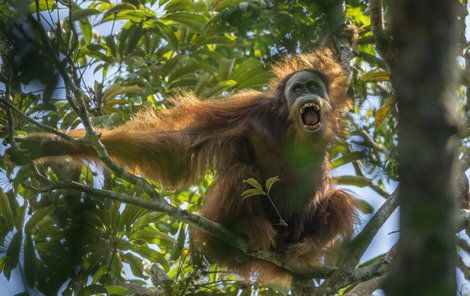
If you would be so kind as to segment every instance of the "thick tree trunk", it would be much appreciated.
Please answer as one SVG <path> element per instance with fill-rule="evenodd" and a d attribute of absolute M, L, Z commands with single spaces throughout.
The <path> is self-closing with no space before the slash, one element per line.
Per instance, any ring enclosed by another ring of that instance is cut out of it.
<path fill-rule="evenodd" d="M 456 86 L 456 1 L 442 0 L 429 1 L 415 0 L 397 0 L 392 2 L 393 38 L 393 49 L 396 56 L 395 62 L 391 65 L 392 81 L 399 103 L 399 124 L 400 202 L 400 237 L 396 264 L 385 286 L 387 295 L 455 295 L 455 212 L 454 171 L 457 147 L 455 108 L 452 104 L 455 100 Z"/>

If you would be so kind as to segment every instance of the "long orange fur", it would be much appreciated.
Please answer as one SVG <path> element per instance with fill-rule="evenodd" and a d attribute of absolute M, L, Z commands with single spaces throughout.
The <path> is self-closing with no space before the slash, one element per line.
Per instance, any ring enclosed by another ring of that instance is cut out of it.
<path fill-rule="evenodd" d="M 205 203 L 200 212 L 204 217 L 220 223 L 246 237 L 252 242 L 254 249 L 269 249 L 287 255 L 291 263 L 301 269 L 318 263 L 326 248 L 338 239 L 350 233 L 355 217 L 355 202 L 351 195 L 342 190 L 336 189 L 328 174 L 329 168 L 325 149 L 342 135 L 342 110 L 349 102 L 346 92 L 347 81 L 340 66 L 329 49 L 319 49 L 309 53 L 291 57 L 287 57 L 273 67 L 274 78 L 267 93 L 246 91 L 221 100 L 199 100 L 189 93 L 184 93 L 174 98 L 175 108 L 157 112 L 150 110 L 140 112 L 129 122 L 113 130 L 100 130 L 102 140 L 112 158 L 134 172 L 155 180 L 164 186 L 173 187 L 186 186 L 198 181 L 209 169 L 216 173 L 216 180 L 207 194 Z M 308 158 L 311 164 L 304 167 L 290 159 L 284 148 L 290 140 L 301 146 L 303 141 L 297 141 L 299 131 L 289 118 L 289 111 L 282 91 L 285 83 L 292 74 L 304 70 L 313 70 L 323 73 L 328 79 L 329 92 L 333 102 L 333 110 L 327 119 L 327 129 L 319 142 L 304 145 L 312 156 Z M 192 230 L 192 238 L 197 248 L 212 259 L 245 278 L 256 277 L 259 281 L 289 284 L 291 276 L 289 272 L 268 262 L 248 257 L 200 230 Z M 279 176 L 281 181 L 273 186 L 273 198 L 288 226 L 276 226 L 276 215 L 264 196 L 243 199 L 241 195 L 248 187 L 243 181 L 251 177 L 261 182 L 272 176 Z M 61 153 L 87 159 L 96 159 L 96 154 L 90 145 L 69 143 L 50 135 L 38 134 L 32 136 L 51 140 L 63 148 Z M 295 196 L 291 188 L 300 187 L 300 195 L 306 195 L 294 201 L 287 200 L 286 196 Z M 70 135 L 81 138 L 84 131 L 70 131 Z M 304 176 L 310 167 L 312 172 L 311 176 Z"/>

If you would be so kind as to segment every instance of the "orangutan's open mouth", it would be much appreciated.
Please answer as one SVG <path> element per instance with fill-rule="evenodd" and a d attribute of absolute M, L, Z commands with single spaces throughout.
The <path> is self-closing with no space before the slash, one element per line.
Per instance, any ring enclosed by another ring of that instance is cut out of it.
<path fill-rule="evenodd" d="M 320 106 L 314 103 L 309 102 L 304 104 L 303 104 L 301 108 L 300 109 L 300 114 L 302 123 L 305 129 L 313 131 L 315 131 L 319 129 L 321 125 L 321 117 Z"/>

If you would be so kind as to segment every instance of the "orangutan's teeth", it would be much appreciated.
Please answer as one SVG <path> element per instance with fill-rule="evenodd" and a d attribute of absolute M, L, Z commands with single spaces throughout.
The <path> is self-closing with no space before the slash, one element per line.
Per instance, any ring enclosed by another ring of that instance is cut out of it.
<path fill-rule="evenodd" d="M 311 130 L 316 130 L 320 128 L 320 122 L 316 123 L 316 124 L 312 126 L 306 125 L 305 124 L 302 126 L 306 129 Z"/>
<path fill-rule="evenodd" d="M 300 110 L 300 114 L 306 113 L 305 112 L 305 110 L 310 107 L 314 107 L 312 108 L 316 111 L 320 111 L 320 109 L 319 105 L 318 105 L 314 103 L 307 103 L 303 105 Z"/>

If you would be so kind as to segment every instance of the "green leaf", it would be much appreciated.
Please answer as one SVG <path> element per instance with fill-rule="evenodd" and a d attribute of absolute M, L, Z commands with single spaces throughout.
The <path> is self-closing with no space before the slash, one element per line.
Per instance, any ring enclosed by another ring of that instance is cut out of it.
<path fill-rule="evenodd" d="M 346 13 L 346 17 L 352 19 L 354 22 L 364 26 L 369 26 L 370 24 L 370 17 L 366 16 L 363 11 L 360 7 L 353 7 L 349 5 L 347 5 Z"/>
<path fill-rule="evenodd" d="M 348 163 L 359 160 L 364 159 L 364 154 L 361 152 L 356 151 L 352 152 L 344 153 L 341 157 L 337 158 L 331 162 L 332 167 L 335 168 L 339 167 Z"/>
<path fill-rule="evenodd" d="M 16 208 L 15 217 L 15 223 L 16 229 L 22 229 L 24 221 L 25 215 L 26 210 L 27 206 L 25 203 L 23 206 Z"/>
<path fill-rule="evenodd" d="M 17 265 L 19 261 L 19 256 L 21 247 L 22 237 L 22 233 L 18 230 L 13 236 L 8 246 L 6 254 L 7 260 L 4 267 L 3 271 L 6 278 L 9 279 L 10 277 L 11 272 Z"/>
<path fill-rule="evenodd" d="M 134 232 L 141 229 L 151 223 L 155 223 L 158 222 L 163 215 L 163 213 L 159 212 L 149 212 L 136 219 L 132 226 L 131 232 Z"/>
<path fill-rule="evenodd" d="M 212 76 L 211 74 L 207 72 L 201 75 L 200 75 L 199 79 L 195 87 L 194 88 L 194 92 L 196 95 L 200 95 L 206 85 L 206 84 L 210 82 L 212 78 Z"/>
<path fill-rule="evenodd" d="M 107 36 L 106 35 L 105 40 L 106 44 L 109 49 L 110 53 L 111 56 L 116 57 L 117 49 L 115 40 L 115 36 L 111 35 Z"/>
<path fill-rule="evenodd" d="M 146 31 L 142 29 L 142 23 L 138 23 L 140 24 L 133 26 L 128 30 L 130 30 L 129 34 L 129 38 L 127 38 L 126 44 L 124 52 L 125 54 L 129 54 L 133 52 L 138 43 L 142 36 L 145 32 Z"/>
<path fill-rule="evenodd" d="M 27 234 L 31 233 L 32 229 L 44 218 L 49 215 L 54 211 L 55 207 L 54 206 L 50 206 L 45 208 L 35 210 L 32 216 L 31 216 L 26 224 L 25 229 L 25 233 Z"/>
<path fill-rule="evenodd" d="M 193 9 L 194 3 L 193 1 L 189 0 L 170 0 L 165 4 L 164 9 L 169 13 L 171 13 L 179 11 L 189 11 Z"/>
<path fill-rule="evenodd" d="M 9 200 L 8 198 L 1 187 L 0 188 L 0 213 L 3 218 L 5 221 L 6 225 L 9 231 L 10 230 L 15 226 L 15 222 L 11 207 L 10 206 Z"/>
<path fill-rule="evenodd" d="M 186 239 L 186 233 L 185 229 L 186 227 L 182 224 L 181 223 L 177 239 L 177 243 L 174 246 L 171 253 L 170 260 L 175 261 L 173 260 L 177 260 L 180 256 L 182 252 Z"/>
<path fill-rule="evenodd" d="M 265 185 L 265 187 L 268 193 L 269 193 L 272 186 L 274 184 L 279 181 L 280 181 L 280 178 L 277 176 L 273 177 L 272 177 L 266 180 Z"/>
<path fill-rule="evenodd" d="M 147 28 L 148 28 L 150 32 L 154 32 L 169 42 L 169 43 L 173 49 L 177 49 L 178 47 L 178 40 L 176 36 L 174 31 L 168 26 L 162 22 L 158 20 L 155 20 L 150 23 L 146 22 Z"/>
<path fill-rule="evenodd" d="M 104 286 L 97 284 L 92 284 L 81 289 L 79 294 L 77 295 L 82 296 L 87 296 L 103 294 L 107 292 L 107 291 Z"/>
<path fill-rule="evenodd" d="M 93 274 L 93 278 L 92 282 L 93 284 L 99 282 L 102 277 L 108 273 L 109 266 L 107 265 L 103 265 Z"/>
<path fill-rule="evenodd" d="M 129 289 L 125 287 L 113 285 L 114 286 L 105 286 L 106 291 L 110 294 L 115 295 L 129 295 Z"/>
<path fill-rule="evenodd" d="M 123 258 L 124 262 L 128 263 L 131 269 L 132 273 L 136 276 L 141 278 L 145 278 L 143 271 L 144 268 L 142 259 L 136 256 L 131 253 L 125 253 L 127 254 L 123 254 Z"/>
<path fill-rule="evenodd" d="M 107 105 L 112 105 L 114 101 L 110 100 L 112 99 L 119 95 L 126 94 L 134 93 L 138 93 L 142 91 L 141 87 L 137 85 L 134 85 L 124 86 L 117 83 L 111 86 L 104 91 L 102 97 L 102 101 Z"/>
<path fill-rule="evenodd" d="M 24 268 L 25 280 L 27 284 L 30 288 L 34 288 L 36 281 L 36 259 L 34 247 L 32 239 L 30 235 L 25 236 L 24 251 Z"/>
<path fill-rule="evenodd" d="M 178 64 L 184 57 L 184 55 L 176 55 L 174 56 L 169 58 L 160 69 L 160 71 L 158 71 L 161 76 L 161 77 L 165 77 L 169 75 L 169 74 Z"/>
<path fill-rule="evenodd" d="M 241 3 L 247 1 L 245 0 L 224 0 L 220 1 L 214 1 L 216 4 L 215 9 L 218 11 L 220 11 L 227 8 L 231 6 L 237 5 Z"/>
<path fill-rule="evenodd" d="M 376 111 L 374 123 L 375 127 L 379 127 L 384 121 L 385 119 L 390 113 L 397 102 L 396 98 L 393 96 L 389 96 L 391 97 L 387 97 L 382 106 Z"/>
<path fill-rule="evenodd" d="M 168 85 L 168 89 L 179 88 L 190 88 L 195 85 L 196 85 L 197 81 L 198 81 L 197 78 L 183 78 L 174 81 Z"/>
<path fill-rule="evenodd" d="M 258 60 L 250 58 L 238 65 L 232 72 L 231 79 L 236 81 L 238 84 L 238 88 L 241 89 L 249 87 L 254 87 L 260 85 L 265 85 L 268 79 L 267 71 L 265 69 L 262 63 Z"/>
<path fill-rule="evenodd" d="M 267 194 L 264 191 L 254 188 L 250 189 L 248 189 L 243 192 L 242 195 L 243 199 L 244 199 L 255 196 L 264 196 Z"/>
<path fill-rule="evenodd" d="M 365 200 L 356 198 L 356 200 L 358 203 L 358 207 L 361 212 L 365 214 L 371 214 L 374 210 L 374 208 L 366 201 Z"/>
<path fill-rule="evenodd" d="M 381 71 L 370 71 L 362 75 L 361 79 L 367 82 L 376 82 L 389 81 L 390 79 L 390 77 L 388 73 L 384 71 L 380 70 Z"/>
<path fill-rule="evenodd" d="M 207 90 L 208 91 L 204 92 L 204 96 L 209 98 L 220 94 L 220 93 L 237 84 L 236 81 L 232 80 L 225 80 L 227 81 L 222 81 L 220 82 L 212 88 Z"/>
<path fill-rule="evenodd" d="M 61 124 L 61 128 L 64 129 L 66 129 L 73 125 L 73 124 L 77 119 L 78 121 L 78 115 L 74 112 L 69 112 L 63 119 Z"/>
<path fill-rule="evenodd" d="M 171 243 L 175 243 L 176 241 L 175 239 L 167 234 L 157 230 L 155 229 L 145 228 L 137 231 L 133 233 L 130 237 L 131 240 L 138 240 L 140 239 L 149 242 L 157 242 L 158 244 L 158 240 L 163 240 Z"/>
<path fill-rule="evenodd" d="M 117 19 L 117 14 L 121 12 L 126 10 L 131 11 L 135 9 L 135 7 L 134 6 L 127 3 L 120 3 L 110 9 L 104 13 L 102 21 L 101 20 L 102 23 L 113 20 L 115 17 L 115 15 Z"/>
<path fill-rule="evenodd" d="M 234 65 L 235 59 L 228 59 L 224 58 L 219 61 L 218 73 L 220 78 L 227 81 L 232 71 Z M 234 80 L 235 84 L 237 83 Z"/>
<path fill-rule="evenodd" d="M 207 21 L 208 19 L 204 16 L 200 14 L 191 13 L 187 12 L 176 12 L 174 13 L 170 13 L 165 15 L 165 16 L 161 19 L 174 21 L 179 23 L 191 30 L 197 33 L 202 33 L 203 31 L 203 27 Z"/>
<path fill-rule="evenodd" d="M 92 28 L 88 20 L 83 20 L 79 22 L 79 23 L 85 44 L 89 44 L 91 43 L 92 35 Z"/>
<path fill-rule="evenodd" d="M 86 8 L 88 9 L 74 9 L 72 12 L 72 16 L 71 14 L 72 21 L 77 21 L 90 16 L 95 15 L 100 13 L 100 11 L 96 9 L 92 9 Z"/>
<path fill-rule="evenodd" d="M 169 268 L 169 264 L 163 255 L 157 251 L 146 246 L 134 244 L 131 245 L 131 250 L 135 252 L 150 261 L 160 263 L 161 267 L 162 266 L 167 272 Z"/>
<path fill-rule="evenodd" d="M 38 6 L 36 6 L 36 1 L 32 1 L 29 5 L 29 8 L 32 13 L 40 11 L 50 10 L 54 10 L 57 8 L 55 0 L 38 0 L 37 2 Z"/>
<path fill-rule="evenodd" d="M 8 259 L 8 257 L 4 256 L 0 258 L 0 272 L 2 272 L 5 265 Z"/>
<path fill-rule="evenodd" d="M 264 192 L 262 186 L 257 180 L 253 178 L 250 178 L 243 181 L 243 182 L 248 184 L 262 192 Z"/>
<path fill-rule="evenodd" d="M 343 176 L 335 177 L 336 182 L 340 184 L 357 186 L 359 187 L 363 187 L 372 185 L 372 181 L 367 178 L 362 176 L 346 175 L 347 176 Z"/>
<path fill-rule="evenodd" d="M 168 77 L 168 81 L 173 81 L 181 78 L 187 75 L 194 75 L 194 74 L 196 71 L 201 69 L 198 63 L 190 63 L 192 64 L 185 65 L 176 69 L 175 70 L 171 72 L 170 76 Z"/>

